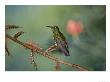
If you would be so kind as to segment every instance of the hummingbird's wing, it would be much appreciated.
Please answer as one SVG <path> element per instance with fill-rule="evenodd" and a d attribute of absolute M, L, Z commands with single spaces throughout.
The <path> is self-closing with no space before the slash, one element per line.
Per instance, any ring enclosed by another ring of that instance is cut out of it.
<path fill-rule="evenodd" d="M 67 45 L 66 39 L 62 33 L 60 31 L 60 36 L 63 41 L 64 41 L 64 45 L 68 48 L 68 43 Z"/>

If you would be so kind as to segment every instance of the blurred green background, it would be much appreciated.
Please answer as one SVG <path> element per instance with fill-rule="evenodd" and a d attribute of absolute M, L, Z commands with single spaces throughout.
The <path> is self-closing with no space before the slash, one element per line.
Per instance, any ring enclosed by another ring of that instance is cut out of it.
<path fill-rule="evenodd" d="M 53 43 L 52 32 L 51 30 L 45 27 L 45 26 L 50 25 L 58 25 L 60 29 L 60 30 L 64 35 L 66 38 L 69 45 L 70 57 L 66 57 L 63 53 L 58 51 L 59 50 L 50 53 L 50 54 L 55 56 L 63 60 L 64 60 L 68 61 L 72 63 L 79 64 L 84 67 L 90 70 L 95 71 L 105 71 L 106 69 L 106 6 L 102 5 L 94 5 L 88 6 L 90 5 L 82 6 L 78 5 L 74 6 L 67 6 L 69 5 L 64 6 L 56 5 L 57 6 L 47 5 L 32 6 L 14 5 L 6 5 L 5 8 L 5 24 L 12 24 L 21 26 L 24 28 L 19 28 L 21 29 L 7 31 L 8 34 L 13 35 L 18 31 L 22 31 L 27 32 L 18 38 L 24 42 L 31 40 L 35 42 L 38 42 L 41 47 L 46 50 Z M 30 51 L 25 49 L 19 45 L 10 40 L 8 40 L 8 46 L 10 51 L 13 56 L 13 58 L 6 56 L 5 59 L 5 70 L 8 71 L 33 71 L 35 70 L 31 64 L 30 65 L 29 59 Z M 80 20 L 83 24 L 84 28 L 84 32 L 82 32 L 79 36 L 75 37 L 72 36 L 67 33 L 66 29 L 67 21 L 71 19 L 74 20 Z M 36 60 L 38 67 L 38 71 L 54 71 L 55 69 L 55 63 L 48 59 L 40 55 L 36 55 Z M 70 71 L 72 70 L 75 71 L 79 69 L 72 68 L 67 66 L 61 65 L 61 70 L 64 71 Z"/>

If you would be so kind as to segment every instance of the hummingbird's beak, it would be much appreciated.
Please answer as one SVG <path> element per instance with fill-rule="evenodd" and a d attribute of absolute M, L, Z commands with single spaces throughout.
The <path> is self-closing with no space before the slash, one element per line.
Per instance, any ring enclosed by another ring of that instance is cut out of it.
<path fill-rule="evenodd" d="M 54 27 L 50 26 L 45 26 L 51 28 L 52 29 Z"/>

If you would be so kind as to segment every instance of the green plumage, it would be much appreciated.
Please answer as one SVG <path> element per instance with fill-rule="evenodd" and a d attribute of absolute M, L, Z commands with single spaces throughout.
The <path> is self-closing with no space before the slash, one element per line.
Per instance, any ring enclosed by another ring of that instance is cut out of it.
<path fill-rule="evenodd" d="M 66 56 L 70 56 L 68 49 L 67 50 L 68 46 L 66 40 L 64 36 L 60 31 L 58 27 L 59 26 L 52 26 L 54 27 L 50 26 L 46 26 L 49 27 L 52 29 L 53 33 L 53 37 L 55 42 L 59 48 L 65 55 Z"/>

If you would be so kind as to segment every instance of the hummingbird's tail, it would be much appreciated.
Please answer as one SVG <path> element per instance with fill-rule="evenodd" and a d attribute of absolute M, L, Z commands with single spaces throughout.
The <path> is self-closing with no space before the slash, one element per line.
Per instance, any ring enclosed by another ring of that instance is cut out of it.
<path fill-rule="evenodd" d="M 64 52 L 65 56 L 70 56 L 68 49 L 66 47 L 66 51 Z"/>
<path fill-rule="evenodd" d="M 61 48 L 61 50 L 65 55 L 66 56 L 70 56 L 69 52 L 67 48 Z"/>

